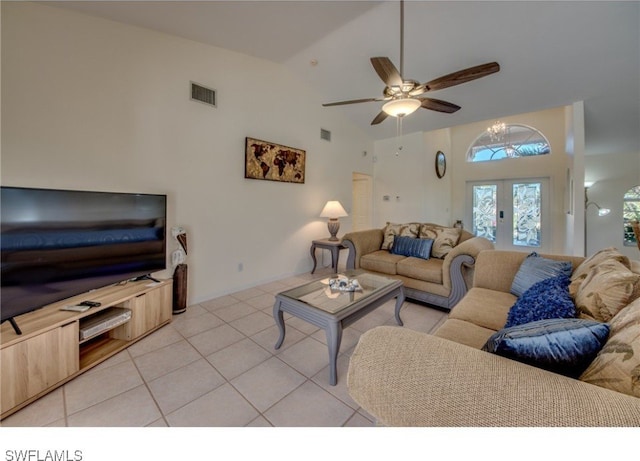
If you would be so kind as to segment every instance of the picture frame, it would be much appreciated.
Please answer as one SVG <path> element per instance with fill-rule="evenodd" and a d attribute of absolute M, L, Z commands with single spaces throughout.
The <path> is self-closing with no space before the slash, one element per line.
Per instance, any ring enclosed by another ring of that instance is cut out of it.
<path fill-rule="evenodd" d="M 439 179 L 443 178 L 446 172 L 446 159 L 445 154 L 441 151 L 437 151 L 435 159 L 435 168 L 436 174 Z"/>
<path fill-rule="evenodd" d="M 290 147 L 249 137 L 245 137 L 245 178 L 250 179 L 255 179 L 304 184 L 305 180 L 306 152 L 305 150 Z"/>

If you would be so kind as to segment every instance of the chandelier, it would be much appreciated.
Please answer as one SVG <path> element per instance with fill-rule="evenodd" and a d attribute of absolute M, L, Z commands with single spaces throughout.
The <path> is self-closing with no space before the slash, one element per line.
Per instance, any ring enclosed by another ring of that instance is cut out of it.
<path fill-rule="evenodd" d="M 499 142 L 503 140 L 507 132 L 507 125 L 503 122 L 497 121 L 486 129 L 490 137 L 491 141 L 495 142 Z"/>
<path fill-rule="evenodd" d="M 521 156 L 517 146 L 512 142 L 510 134 L 510 127 L 505 123 L 498 120 L 486 129 L 491 141 L 494 145 L 493 147 L 499 150 L 503 150 L 506 158 L 516 158 Z"/>

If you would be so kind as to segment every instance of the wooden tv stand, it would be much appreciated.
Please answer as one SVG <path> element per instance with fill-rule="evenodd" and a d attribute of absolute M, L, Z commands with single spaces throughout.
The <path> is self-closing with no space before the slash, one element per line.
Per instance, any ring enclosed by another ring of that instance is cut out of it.
<path fill-rule="evenodd" d="M 15 318 L 23 334 L 19 336 L 8 322 L 4 322 L 0 330 L 0 351 L 1 375 L 0 390 L 1 420 L 117 353 L 164 325 L 170 322 L 172 317 L 172 280 L 164 280 L 157 283 L 147 280 L 105 287 L 60 301 Z M 115 307 L 131 309 L 131 318 L 125 323 L 114 327 L 93 337 L 81 340 L 79 333 L 82 324 L 91 321 L 91 317 Z M 59 310 L 64 306 L 77 304 L 86 300 L 101 302 L 101 306 L 91 308 L 84 312 L 73 312 Z"/>

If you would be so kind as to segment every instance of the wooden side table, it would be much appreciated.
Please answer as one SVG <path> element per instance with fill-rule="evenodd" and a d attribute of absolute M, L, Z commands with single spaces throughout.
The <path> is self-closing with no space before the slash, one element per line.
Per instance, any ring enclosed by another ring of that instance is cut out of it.
<path fill-rule="evenodd" d="M 331 252 L 332 262 L 332 267 L 337 274 L 338 266 L 339 254 L 340 250 L 348 248 L 342 244 L 341 240 L 336 241 L 332 241 L 328 239 L 319 239 L 317 240 L 313 240 L 310 251 L 314 264 L 311 273 L 312 274 L 316 271 L 317 262 L 315 254 L 316 248 L 326 249 Z"/>

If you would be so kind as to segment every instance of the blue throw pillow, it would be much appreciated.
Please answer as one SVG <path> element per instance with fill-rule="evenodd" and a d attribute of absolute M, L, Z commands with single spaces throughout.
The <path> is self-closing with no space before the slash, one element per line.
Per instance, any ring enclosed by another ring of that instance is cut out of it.
<path fill-rule="evenodd" d="M 528 289 L 536 283 L 542 280 L 562 274 L 571 276 L 573 268 L 571 262 L 567 261 L 558 261 L 540 257 L 537 253 L 533 252 L 524 260 L 515 276 L 510 292 L 516 296 L 521 296 Z"/>
<path fill-rule="evenodd" d="M 403 236 L 395 236 L 392 244 L 391 253 L 394 254 L 425 259 L 429 259 L 434 239 L 426 239 Z"/>
<path fill-rule="evenodd" d="M 579 377 L 595 358 L 607 340 L 609 332 L 609 324 L 590 320 L 576 319 L 546 319 L 502 330 L 492 335 L 482 349 L 502 356 L 574 378 Z"/>
<path fill-rule="evenodd" d="M 509 311 L 505 328 L 523 324 L 539 320 L 555 318 L 571 318 L 576 316 L 576 308 L 574 302 L 569 293 L 568 287 L 571 279 L 566 275 L 560 275 L 555 277 L 549 278 L 536 283 L 521 296 L 516 301 Z"/>

